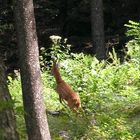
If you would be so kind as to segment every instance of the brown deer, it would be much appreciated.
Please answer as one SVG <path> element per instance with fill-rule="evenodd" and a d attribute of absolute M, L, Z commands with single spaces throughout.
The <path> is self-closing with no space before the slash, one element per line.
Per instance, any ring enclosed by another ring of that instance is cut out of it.
<path fill-rule="evenodd" d="M 77 111 L 81 106 L 80 98 L 78 94 L 74 92 L 70 85 L 65 82 L 62 78 L 59 71 L 58 64 L 59 63 L 54 62 L 53 65 L 51 72 L 52 74 L 55 78 L 57 86 L 56 85 L 56 90 L 59 95 L 60 104 L 61 102 L 63 105 L 63 101 L 65 103 L 66 100 L 67 104 L 71 110 L 72 109 L 73 111 Z"/>

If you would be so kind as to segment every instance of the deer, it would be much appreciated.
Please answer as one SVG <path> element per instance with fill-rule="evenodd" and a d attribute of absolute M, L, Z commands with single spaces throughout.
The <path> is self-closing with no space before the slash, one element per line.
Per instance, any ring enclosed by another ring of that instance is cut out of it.
<path fill-rule="evenodd" d="M 53 62 L 53 64 L 51 72 L 54 77 L 56 81 L 56 92 L 58 93 L 59 97 L 59 99 L 60 103 L 64 104 L 68 104 L 67 105 L 71 110 L 76 111 L 80 108 L 81 108 L 81 103 L 79 95 L 72 89 L 70 85 L 63 80 L 61 76 L 59 71 L 59 67 L 57 62 Z"/>

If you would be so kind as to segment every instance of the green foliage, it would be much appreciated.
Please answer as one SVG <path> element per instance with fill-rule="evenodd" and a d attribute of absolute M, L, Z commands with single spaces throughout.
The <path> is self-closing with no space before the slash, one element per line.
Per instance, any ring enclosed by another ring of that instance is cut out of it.
<path fill-rule="evenodd" d="M 128 49 L 129 47 L 128 54 L 133 57 L 138 58 L 140 57 L 140 23 L 139 22 L 135 22 L 130 20 L 129 23 L 130 24 L 125 24 L 125 25 L 128 29 L 128 31 L 126 33 L 127 36 L 133 37 L 134 38 L 130 41 L 129 42 L 127 45 Z"/>
<path fill-rule="evenodd" d="M 66 44 L 66 41 L 68 40 L 64 39 L 64 42 L 60 36 L 56 36 L 52 35 L 54 36 L 50 36 L 51 41 L 52 39 L 52 44 L 50 53 L 51 57 L 53 60 L 57 60 L 66 59 L 68 56 L 69 58 L 69 51 L 70 47 L 69 49 L 70 46 Z"/>
<path fill-rule="evenodd" d="M 26 136 L 26 131 L 24 117 L 24 112 L 22 99 L 21 86 L 20 81 L 20 77 L 19 77 L 16 79 L 12 81 L 10 77 L 8 78 L 9 80 L 9 89 L 12 96 L 12 98 L 14 102 L 14 108 L 16 116 L 17 126 L 17 132 L 19 133 L 20 139 L 20 140 L 24 140 L 27 139 Z"/>
<path fill-rule="evenodd" d="M 128 29 L 128 31 L 126 33 L 127 36 L 131 36 L 134 37 L 135 41 L 139 42 L 140 44 L 140 23 L 138 22 L 133 21 L 129 20 L 129 24 L 125 24 L 125 25 Z"/>
<path fill-rule="evenodd" d="M 46 67 L 50 61 L 52 63 L 52 61 L 56 60 L 59 61 L 62 59 L 66 59 L 70 57 L 70 52 L 69 54 L 70 46 L 71 45 L 67 44 L 67 39 L 63 39 L 59 36 L 52 35 L 51 37 L 50 35 L 50 38 L 52 42 L 52 44 L 50 48 L 49 49 L 41 48 L 40 63 L 43 71 L 44 70 L 48 68 Z M 50 58 L 50 60 L 48 63 L 47 57 L 48 58 Z"/>
<path fill-rule="evenodd" d="M 100 62 L 94 57 L 89 56 L 82 53 L 78 54 L 71 54 L 72 58 L 70 57 L 62 57 L 60 51 L 60 56 L 55 54 L 59 53 L 57 49 L 53 51 L 52 56 L 56 56 L 60 60 L 60 71 L 63 79 L 71 85 L 72 87 L 81 97 L 82 109 L 77 115 L 68 108 L 60 104 L 58 99 L 58 95 L 55 91 L 56 84 L 54 78 L 48 70 L 44 70 L 42 74 L 42 78 L 44 87 L 44 97 L 47 111 L 56 111 L 60 110 L 60 115 L 58 116 L 48 114 L 48 118 L 51 135 L 52 139 L 59 140 L 63 140 L 61 133 L 63 132 L 67 134 L 70 139 L 77 140 L 132 140 L 139 139 L 140 135 L 140 126 L 139 128 L 140 116 L 140 89 L 139 91 L 140 83 L 140 72 L 139 65 L 140 57 L 135 56 L 139 53 L 129 47 L 128 53 L 133 54 L 131 60 L 127 61 L 120 65 L 120 61 L 116 57 L 115 51 L 109 56 L 113 59 L 113 63 L 109 63 L 105 61 Z M 18 123 L 18 130 L 20 134 L 21 139 L 26 139 L 25 128 L 25 124 L 23 118 L 23 112 L 21 95 L 20 90 L 20 80 L 10 81 L 9 87 L 13 98 L 15 102 L 15 107 L 16 115 Z M 139 46 L 135 46 L 136 49 Z"/>

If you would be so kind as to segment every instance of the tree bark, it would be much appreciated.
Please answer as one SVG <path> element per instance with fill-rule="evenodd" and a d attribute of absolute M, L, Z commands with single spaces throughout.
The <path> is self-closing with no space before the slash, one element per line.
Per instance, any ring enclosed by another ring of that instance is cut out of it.
<path fill-rule="evenodd" d="M 45 107 L 42 96 L 42 85 L 40 69 L 39 61 L 38 40 L 37 42 L 36 28 L 34 16 L 33 1 L 31 0 L 15 0 L 15 14 L 17 34 L 18 44 L 20 55 L 20 61 L 21 67 L 20 65 L 21 75 L 22 89 L 23 97 L 23 101 L 25 113 L 25 120 L 27 129 L 28 139 L 31 140 L 51 140 L 50 136 L 45 108 Z"/>
<path fill-rule="evenodd" d="M 5 74 L 5 70 L 4 65 L 1 58 L 0 59 L 0 140 L 17 140 L 19 139 L 16 131 L 16 122 L 14 113 L 13 108 L 12 100 L 8 89 L 6 76 Z"/>
<path fill-rule="evenodd" d="M 103 11 L 103 4 L 102 0 L 91 0 L 91 19 L 92 33 L 93 49 L 93 53 L 95 53 L 97 58 L 100 60 L 105 59 L 106 57 L 105 41 L 104 36 L 104 26 Z"/>

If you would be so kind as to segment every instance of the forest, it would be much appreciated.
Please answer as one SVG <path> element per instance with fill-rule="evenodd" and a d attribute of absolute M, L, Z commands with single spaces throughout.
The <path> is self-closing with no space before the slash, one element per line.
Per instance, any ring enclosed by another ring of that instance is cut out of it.
<path fill-rule="evenodd" d="M 0 0 L 0 140 L 140 140 L 140 48 L 140 0 L 82 0 L 17 0 Z"/>

